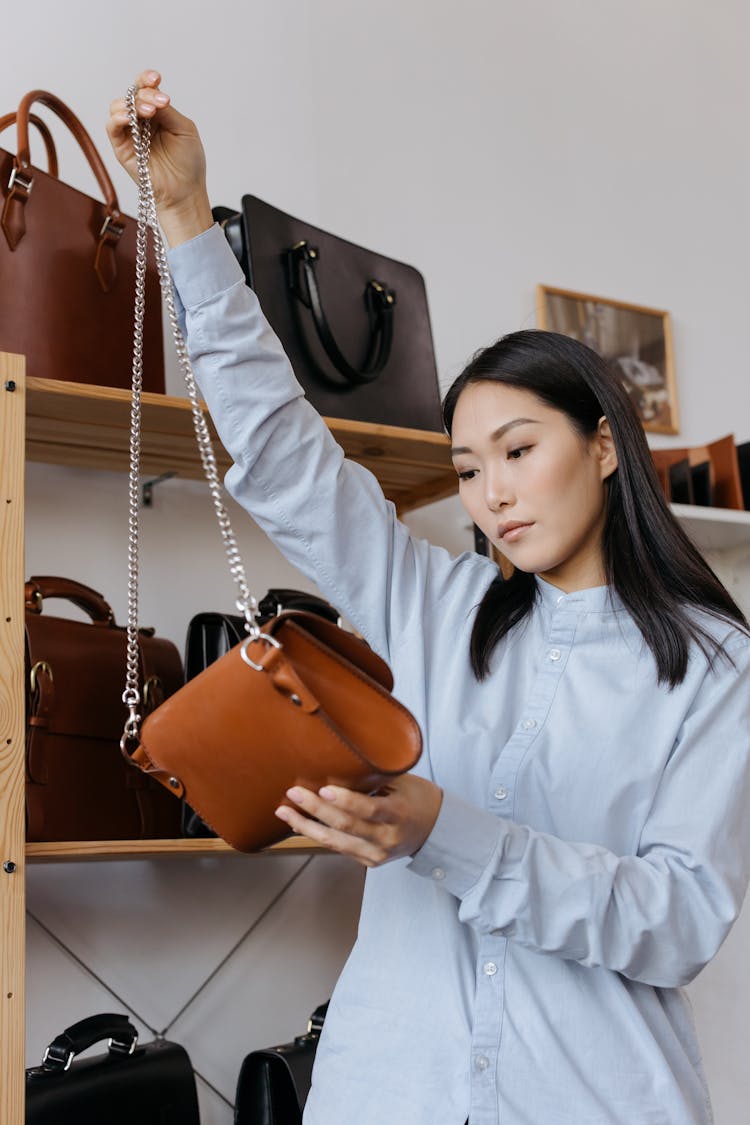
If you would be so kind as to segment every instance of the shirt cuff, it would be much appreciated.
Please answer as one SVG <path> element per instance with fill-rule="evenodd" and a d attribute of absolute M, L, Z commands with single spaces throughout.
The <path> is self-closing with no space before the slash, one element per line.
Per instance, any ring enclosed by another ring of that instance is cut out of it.
<path fill-rule="evenodd" d="M 480 809 L 444 791 L 440 811 L 432 831 L 422 847 L 408 864 L 408 868 L 416 874 L 432 879 L 458 898 L 463 898 L 477 882 L 489 864 L 504 834 L 503 821 L 491 813 Z"/>
<path fill-rule="evenodd" d="M 168 263 L 176 291 L 182 306 L 187 309 L 195 307 L 240 283 L 245 283 L 244 275 L 219 225 L 215 223 L 211 228 L 168 251 Z"/>

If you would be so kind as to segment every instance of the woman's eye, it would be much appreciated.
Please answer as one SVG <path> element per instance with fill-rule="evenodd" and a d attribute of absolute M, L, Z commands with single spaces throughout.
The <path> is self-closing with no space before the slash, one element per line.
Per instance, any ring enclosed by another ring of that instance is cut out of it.
<path fill-rule="evenodd" d="M 460 481 L 464 481 L 471 480 L 474 476 L 476 474 L 476 470 L 471 470 L 457 471 L 457 474 Z"/>
<path fill-rule="evenodd" d="M 507 455 L 508 459 L 519 459 L 532 447 L 528 446 L 519 447 L 509 450 Z"/>

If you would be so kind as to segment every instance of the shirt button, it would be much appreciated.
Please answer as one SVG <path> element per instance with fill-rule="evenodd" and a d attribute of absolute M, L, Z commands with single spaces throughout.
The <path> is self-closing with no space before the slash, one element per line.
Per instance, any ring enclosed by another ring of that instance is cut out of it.
<path fill-rule="evenodd" d="M 534 719 L 526 719 L 521 722 L 522 729 L 527 730 L 534 729 L 537 725 L 537 721 Z"/>
<path fill-rule="evenodd" d="M 564 600 L 565 595 L 561 595 L 557 597 L 556 601 L 556 605 L 561 605 Z"/>
<path fill-rule="evenodd" d="M 475 1059 L 475 1066 L 477 1070 L 482 1071 L 487 1070 L 490 1064 L 489 1059 L 484 1055 L 478 1055 Z"/>
<path fill-rule="evenodd" d="M 494 797 L 499 801 L 505 800 L 508 796 L 508 792 L 506 788 L 502 786 L 500 786 L 495 789 L 494 793 Z"/>
<path fill-rule="evenodd" d="M 439 881 L 445 879 L 445 872 L 441 867 L 436 867 L 432 869 L 431 874 L 432 878 Z"/>
<path fill-rule="evenodd" d="M 484 974 L 490 977 L 494 976 L 497 972 L 497 965 L 493 962 L 489 961 L 483 966 L 483 970 Z"/>
<path fill-rule="evenodd" d="M 561 650 L 557 648 L 554 648 L 549 650 L 549 659 L 554 662 L 558 661 L 561 657 Z"/>

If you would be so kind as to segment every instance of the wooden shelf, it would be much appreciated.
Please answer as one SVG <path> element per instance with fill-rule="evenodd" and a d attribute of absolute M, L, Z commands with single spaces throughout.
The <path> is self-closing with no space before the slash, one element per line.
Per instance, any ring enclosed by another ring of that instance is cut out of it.
<path fill-rule="evenodd" d="M 712 550 L 720 550 L 750 545 L 750 511 L 721 508 L 714 508 L 685 504 L 671 504 L 672 511 L 679 520 L 687 533 L 701 551 Z"/>
<path fill-rule="evenodd" d="M 31 377 L 26 380 L 26 460 L 63 465 L 119 471 L 127 471 L 129 454 L 130 392 L 126 390 Z M 456 477 L 451 463 L 448 437 L 439 433 L 337 419 L 325 419 L 331 431 L 348 456 L 371 470 L 378 477 L 385 494 L 403 512 L 455 493 Z M 143 428 L 141 461 L 143 473 L 158 475 L 168 471 L 189 479 L 204 478 L 194 434 L 190 403 L 188 399 L 145 392 L 142 397 Z M 230 467 L 231 459 L 218 441 L 214 426 L 208 419 L 221 474 Z"/>
<path fill-rule="evenodd" d="M 300 836 L 291 836 L 268 848 L 256 853 L 244 853 L 237 851 L 221 839 L 128 840 L 30 843 L 26 843 L 26 858 L 28 863 L 118 860 L 169 857 L 203 857 L 252 855 L 265 856 L 273 854 L 300 855 L 320 853 L 332 854 L 316 842 Z"/>

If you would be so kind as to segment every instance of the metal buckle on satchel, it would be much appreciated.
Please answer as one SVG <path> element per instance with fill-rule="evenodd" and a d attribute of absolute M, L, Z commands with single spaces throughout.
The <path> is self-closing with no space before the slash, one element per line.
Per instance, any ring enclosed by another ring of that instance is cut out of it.
<path fill-rule="evenodd" d="M 251 636 L 241 645 L 241 656 L 244 662 L 249 665 L 252 669 L 259 672 L 264 671 L 263 666 L 254 662 L 247 654 L 247 646 L 257 640 L 265 641 L 267 644 L 280 650 L 283 646 L 275 638 L 266 633 L 260 633 L 255 637 Z"/>
<path fill-rule="evenodd" d="M 51 682 L 55 682 L 51 666 L 47 661 L 42 660 L 35 663 L 30 670 L 30 687 L 32 696 L 36 696 L 38 688 L 38 675 L 43 672 Z"/>
<path fill-rule="evenodd" d="M 53 1043 L 48 1046 L 44 1052 L 41 1065 L 41 1069 L 50 1071 L 65 1072 L 70 1068 L 72 1061 L 75 1056 L 74 1050 L 57 1046 Z"/>
<path fill-rule="evenodd" d="M 110 1052 L 129 1056 L 134 1053 L 138 1042 L 138 1035 L 136 1034 L 123 1041 L 113 1038 L 109 1038 L 108 1043 L 108 1048 Z"/>

